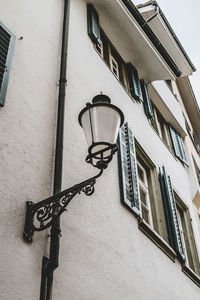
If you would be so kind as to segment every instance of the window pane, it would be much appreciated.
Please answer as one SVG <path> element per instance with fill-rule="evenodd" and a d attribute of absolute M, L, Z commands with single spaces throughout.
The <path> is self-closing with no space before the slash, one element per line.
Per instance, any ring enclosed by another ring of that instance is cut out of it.
<path fill-rule="evenodd" d="M 149 212 L 146 207 L 145 208 L 142 204 L 142 216 L 145 221 L 149 224 Z"/>
<path fill-rule="evenodd" d="M 144 174 L 143 170 L 138 166 L 140 165 L 137 165 L 138 169 L 138 175 L 142 182 L 144 182 Z"/>
<path fill-rule="evenodd" d="M 146 207 L 147 204 L 146 197 L 146 193 L 140 188 L 140 198 L 142 202 Z"/>

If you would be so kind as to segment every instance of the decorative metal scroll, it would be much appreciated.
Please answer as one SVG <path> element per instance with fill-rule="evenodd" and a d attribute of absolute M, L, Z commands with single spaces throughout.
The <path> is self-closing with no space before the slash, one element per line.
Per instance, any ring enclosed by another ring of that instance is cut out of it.
<path fill-rule="evenodd" d="M 33 235 L 35 231 L 41 231 L 51 226 L 60 215 L 65 211 L 67 206 L 74 197 L 76 195 L 82 192 L 86 194 L 84 195 L 91 196 L 94 192 L 94 186 L 96 182 L 96 178 L 100 176 L 103 172 L 103 168 L 99 173 L 99 174 L 83 182 L 65 190 L 55 195 L 44 200 L 34 204 L 33 202 L 27 201 L 26 204 L 26 215 L 25 226 L 24 230 L 23 237 L 26 241 L 31 243 Z"/>

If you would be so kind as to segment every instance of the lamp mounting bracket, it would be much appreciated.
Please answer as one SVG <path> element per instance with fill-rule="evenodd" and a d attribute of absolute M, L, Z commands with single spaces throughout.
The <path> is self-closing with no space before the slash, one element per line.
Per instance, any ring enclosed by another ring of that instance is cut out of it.
<path fill-rule="evenodd" d="M 82 192 L 86 194 L 84 195 L 91 196 L 94 192 L 94 186 L 96 182 L 96 178 L 102 175 L 103 171 L 103 167 L 99 173 L 95 176 L 91 178 L 73 186 L 59 193 L 37 203 L 34 203 L 30 201 L 26 201 L 26 215 L 25 226 L 23 235 L 23 239 L 30 243 L 32 242 L 33 235 L 35 231 L 42 231 L 50 227 L 61 214 L 65 211 L 67 206 L 74 197 L 76 195 Z"/>

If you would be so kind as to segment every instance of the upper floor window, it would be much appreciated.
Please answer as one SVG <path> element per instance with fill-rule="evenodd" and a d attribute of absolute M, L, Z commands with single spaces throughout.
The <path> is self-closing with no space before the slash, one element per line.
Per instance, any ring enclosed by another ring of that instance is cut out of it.
<path fill-rule="evenodd" d="M 96 48 L 102 58 L 104 57 L 103 47 L 103 43 L 101 39 L 100 42 L 96 44 Z"/>
<path fill-rule="evenodd" d="M 171 144 L 169 132 L 168 128 L 168 124 L 165 120 L 161 114 L 155 106 L 154 104 L 153 107 L 153 113 L 154 117 L 155 118 L 151 119 L 151 123 L 153 127 L 169 149 L 173 148 L 172 147 L 172 144 Z"/>
<path fill-rule="evenodd" d="M 132 132 L 127 123 L 125 123 L 121 128 L 118 139 L 119 151 L 119 169 L 121 193 L 121 200 L 124 205 L 146 223 L 151 229 L 159 234 L 167 241 L 166 227 L 164 217 L 164 212 L 162 203 L 157 171 L 155 166 L 148 156 L 134 138 Z"/>
<path fill-rule="evenodd" d="M 154 117 L 150 119 L 151 124 L 170 151 L 173 151 L 176 157 L 186 165 L 188 165 L 187 157 L 186 157 L 183 140 L 181 136 L 171 125 L 167 123 L 161 114 L 155 106 L 156 105 L 152 105 L 153 116 Z"/>
<path fill-rule="evenodd" d="M 110 64 L 111 70 L 119 80 L 119 66 L 117 61 L 111 54 L 110 59 Z"/>
<path fill-rule="evenodd" d="M 127 90 L 128 86 L 127 81 L 126 64 L 125 63 L 117 51 L 111 43 L 103 31 L 100 29 L 100 42 L 93 44 L 100 55 L 104 60 L 109 67 L 112 72 L 115 76 L 123 85 Z"/>

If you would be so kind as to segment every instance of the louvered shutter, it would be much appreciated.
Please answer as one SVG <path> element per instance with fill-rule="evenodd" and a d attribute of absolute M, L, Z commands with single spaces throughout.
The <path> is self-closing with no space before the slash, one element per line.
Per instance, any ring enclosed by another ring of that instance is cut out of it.
<path fill-rule="evenodd" d="M 164 167 L 162 167 L 162 170 L 159 170 L 159 179 L 161 187 L 161 190 L 165 215 L 167 228 L 169 241 L 171 247 L 175 250 L 180 261 L 183 262 L 185 261 L 185 257 L 183 245 L 178 220 L 175 199 L 171 183 L 170 176 L 167 176 Z"/>
<path fill-rule="evenodd" d="M 189 165 L 188 164 L 184 148 L 183 141 L 180 135 L 173 127 L 169 126 L 169 129 L 172 142 L 174 150 L 176 156 L 187 165 Z"/>
<path fill-rule="evenodd" d="M 128 63 L 127 66 L 127 70 L 129 83 L 131 94 L 137 101 L 141 102 L 143 101 L 141 88 L 140 83 L 140 82 L 137 70 L 134 67 L 131 63 Z"/>
<path fill-rule="evenodd" d="M 88 4 L 87 9 L 88 28 L 88 34 L 93 42 L 97 44 L 101 43 L 100 42 L 100 32 L 99 19 L 98 14 L 92 4 Z"/>
<path fill-rule="evenodd" d="M 7 89 L 9 76 L 11 64 L 14 48 L 15 38 L 13 34 L 0 22 L 0 106 L 4 106 L 6 93 Z"/>
<path fill-rule="evenodd" d="M 137 170 L 136 155 L 134 141 L 131 130 L 128 128 L 128 124 L 126 122 L 121 128 L 119 132 L 118 140 L 119 152 L 118 150 L 119 172 L 120 181 L 121 199 L 122 203 L 124 204 L 132 211 L 138 216 L 141 216 L 141 206 L 140 201 L 138 181 Z"/>
<path fill-rule="evenodd" d="M 147 86 L 144 81 L 145 80 L 141 80 L 141 87 L 142 91 L 143 99 L 144 110 L 147 117 L 149 119 L 153 120 L 154 118 L 152 106 L 151 99 L 150 99 L 148 91 Z"/>

